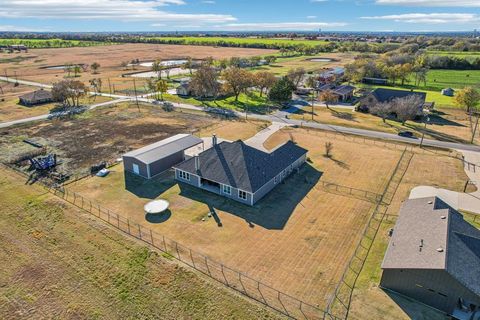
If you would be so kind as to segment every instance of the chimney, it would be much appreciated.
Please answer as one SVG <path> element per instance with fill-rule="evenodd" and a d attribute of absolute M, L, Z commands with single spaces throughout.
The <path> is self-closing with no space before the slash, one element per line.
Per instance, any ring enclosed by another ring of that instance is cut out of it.
<path fill-rule="evenodd" d="M 212 146 L 216 146 L 217 144 L 217 138 L 216 134 L 213 134 L 212 139 Z"/>
<path fill-rule="evenodd" d="M 200 169 L 200 160 L 198 156 L 196 156 L 194 157 L 195 165 L 195 169 L 197 173 Z"/>

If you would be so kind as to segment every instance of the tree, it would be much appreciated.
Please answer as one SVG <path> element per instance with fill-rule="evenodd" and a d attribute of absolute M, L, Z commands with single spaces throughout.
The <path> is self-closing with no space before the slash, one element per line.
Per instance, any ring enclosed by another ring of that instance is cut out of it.
<path fill-rule="evenodd" d="M 402 125 L 404 125 L 406 121 L 415 119 L 419 115 L 423 114 L 423 108 L 424 100 L 419 96 L 414 94 L 401 98 L 396 98 L 390 103 L 392 112 L 396 114 L 397 119 L 401 121 Z"/>
<path fill-rule="evenodd" d="M 320 100 L 318 101 L 324 102 L 327 108 L 328 110 L 329 108 L 329 104 L 335 103 L 338 102 L 338 97 L 333 91 L 329 90 L 325 90 L 321 92 L 318 99 Z"/>
<path fill-rule="evenodd" d="M 285 76 L 278 80 L 277 80 L 270 90 L 268 96 L 271 101 L 279 103 L 284 103 L 290 100 L 291 100 L 293 92 L 296 88 L 294 84 L 288 77 Z"/>
<path fill-rule="evenodd" d="M 231 91 L 235 97 L 235 102 L 237 102 L 240 94 L 253 85 L 253 79 L 251 73 L 243 69 L 236 67 L 230 67 L 223 72 L 223 78 L 226 82 L 225 84 L 227 91 Z"/>
<path fill-rule="evenodd" d="M 94 78 L 90 80 L 89 81 L 90 85 L 94 90 L 96 94 L 100 93 L 101 91 L 102 86 L 102 82 L 101 78 Z"/>
<path fill-rule="evenodd" d="M 157 59 L 157 60 L 153 62 L 152 67 L 152 71 L 156 73 L 158 78 L 161 79 L 162 77 L 161 73 L 163 69 L 163 66 L 160 59 Z"/>
<path fill-rule="evenodd" d="M 372 105 L 369 109 L 369 112 L 382 118 L 382 120 L 385 124 L 386 120 L 386 118 L 392 113 L 392 109 L 390 103 L 384 102 L 386 103 L 376 103 Z"/>
<path fill-rule="evenodd" d="M 82 70 L 80 66 L 78 65 L 74 65 L 73 67 L 74 77 L 76 77 L 80 74 Z"/>
<path fill-rule="evenodd" d="M 333 143 L 329 142 L 326 142 L 325 145 L 325 151 L 324 156 L 328 158 L 331 158 L 332 156 L 331 151 L 332 153 L 333 147 Z"/>
<path fill-rule="evenodd" d="M 476 132 L 477 131 L 480 117 L 479 103 L 480 101 L 480 93 L 475 89 L 471 87 L 467 87 L 462 90 L 458 91 L 455 95 L 455 103 L 459 106 L 464 107 L 469 116 L 470 127 L 472 134 L 471 143 L 473 143 Z"/>
<path fill-rule="evenodd" d="M 71 108 L 79 106 L 80 104 L 79 100 L 87 93 L 87 89 L 85 85 L 81 82 L 77 80 L 62 80 L 62 81 L 55 83 L 52 88 L 52 95 L 55 101 L 60 101 L 64 107 Z"/>
<path fill-rule="evenodd" d="M 317 86 L 317 81 L 315 77 L 311 76 L 308 78 L 307 78 L 306 82 L 306 86 L 309 88 L 315 89 Z"/>
<path fill-rule="evenodd" d="M 202 64 L 195 74 L 193 76 L 189 86 L 195 96 L 203 98 L 211 97 L 212 96 L 216 99 L 219 93 L 220 89 L 220 85 L 218 81 L 218 74 L 216 70 L 210 65 L 206 64 Z"/>
<path fill-rule="evenodd" d="M 94 64 L 93 62 L 91 66 L 90 66 L 93 72 L 93 74 L 97 74 L 98 72 L 99 67 L 100 69 L 100 64 L 96 62 L 94 62 Z"/>
<path fill-rule="evenodd" d="M 193 61 L 191 57 L 188 57 L 187 60 L 183 66 L 184 69 L 188 69 L 190 73 L 191 76 L 193 73 Z"/>
<path fill-rule="evenodd" d="M 260 97 L 262 97 L 264 92 L 264 91 L 268 91 L 275 83 L 276 81 L 276 77 L 272 73 L 264 71 L 260 72 L 259 72 L 254 75 L 255 84 L 260 90 Z"/>
<path fill-rule="evenodd" d="M 163 94 L 167 92 L 168 88 L 168 85 L 166 81 L 161 79 L 160 78 L 157 82 L 156 80 L 156 92 L 160 94 L 160 99 L 163 100 Z M 158 96 L 157 97 L 158 99 Z"/>
<path fill-rule="evenodd" d="M 295 86 L 297 88 L 302 80 L 306 73 L 305 69 L 300 67 L 298 68 L 289 70 L 287 76 L 292 82 Z"/>
<path fill-rule="evenodd" d="M 124 70 L 127 70 L 128 68 L 129 62 L 127 61 L 122 61 L 120 65 Z"/>

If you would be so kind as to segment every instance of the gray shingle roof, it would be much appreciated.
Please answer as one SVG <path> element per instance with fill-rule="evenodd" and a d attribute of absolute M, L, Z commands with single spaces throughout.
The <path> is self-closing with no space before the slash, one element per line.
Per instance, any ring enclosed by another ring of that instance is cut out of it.
<path fill-rule="evenodd" d="M 200 166 L 199 173 L 195 169 L 195 162 L 194 158 L 189 159 L 178 165 L 175 168 L 198 175 L 206 179 L 219 183 L 229 185 L 235 188 L 254 193 L 288 166 L 308 152 L 306 150 L 289 141 L 276 149 L 269 153 L 257 149 L 249 146 L 240 140 L 233 142 L 222 142 L 211 148 L 199 154 Z"/>
<path fill-rule="evenodd" d="M 38 101 L 52 100 L 53 98 L 52 93 L 49 91 L 41 89 L 42 90 L 37 90 L 23 95 L 19 97 L 21 99 L 25 101 L 27 101 L 31 103 L 34 103 Z"/>
<path fill-rule="evenodd" d="M 186 134 L 178 134 L 168 138 L 136 150 L 134 150 L 123 155 L 125 157 L 132 157 L 146 164 L 149 164 L 173 154 L 190 148 L 203 142 L 203 140 L 199 138 L 192 135 Z"/>
<path fill-rule="evenodd" d="M 413 199 L 405 201 L 400 211 L 399 216 L 382 265 L 382 269 L 434 269 L 445 270 L 458 281 L 475 293 L 480 295 L 480 246 L 480 231 L 464 220 L 462 215 L 436 197 Z"/>
<path fill-rule="evenodd" d="M 394 99 L 397 98 L 403 98 L 411 95 L 415 95 L 419 96 L 422 100 L 424 103 L 426 98 L 426 93 L 422 92 L 416 92 L 404 90 L 399 90 L 380 88 L 376 88 L 372 93 L 375 98 L 381 103 L 385 102 L 389 102 Z"/>

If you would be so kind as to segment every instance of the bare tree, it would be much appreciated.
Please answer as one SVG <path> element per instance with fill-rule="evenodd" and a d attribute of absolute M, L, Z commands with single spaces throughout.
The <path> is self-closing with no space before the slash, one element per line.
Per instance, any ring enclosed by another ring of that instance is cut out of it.
<path fill-rule="evenodd" d="M 254 75 L 254 78 L 255 84 L 260 90 L 260 97 L 262 97 L 264 92 L 268 92 L 269 89 L 274 85 L 277 80 L 273 73 L 272 73 L 264 71 L 263 72 L 259 72 Z"/>
<path fill-rule="evenodd" d="M 76 107 L 80 105 L 80 98 L 87 94 L 87 89 L 85 85 L 81 82 L 77 80 L 62 80 L 62 81 L 55 83 L 52 88 L 52 93 L 54 100 L 58 101 L 62 103 L 64 107 L 71 108 Z"/>
<path fill-rule="evenodd" d="M 378 116 L 382 118 L 382 120 L 385 124 L 386 120 L 386 119 L 392 112 L 392 108 L 390 104 L 390 103 L 385 102 L 383 103 L 376 103 L 372 105 L 369 109 L 370 113 L 371 113 Z"/>
<path fill-rule="evenodd" d="M 322 92 L 321 93 L 319 96 L 319 101 L 324 102 L 328 110 L 330 104 L 338 102 L 338 97 L 333 91 L 329 90 L 326 90 Z"/>
<path fill-rule="evenodd" d="M 93 74 L 97 74 L 98 72 L 99 67 L 100 69 L 100 64 L 96 62 L 94 62 L 94 64 L 93 62 L 91 66 L 90 66 L 93 72 Z"/>
<path fill-rule="evenodd" d="M 406 121 L 415 119 L 418 116 L 423 114 L 423 106 L 424 102 L 422 98 L 418 95 L 413 95 L 413 94 L 402 98 L 398 98 L 394 99 L 391 103 L 392 112 L 396 113 L 397 119 L 401 121 L 402 125 L 404 125 Z"/>
<path fill-rule="evenodd" d="M 295 87 L 298 87 L 300 83 L 303 79 L 306 73 L 306 71 L 305 69 L 300 67 L 301 68 L 292 69 L 288 72 L 287 77 L 294 83 Z"/>

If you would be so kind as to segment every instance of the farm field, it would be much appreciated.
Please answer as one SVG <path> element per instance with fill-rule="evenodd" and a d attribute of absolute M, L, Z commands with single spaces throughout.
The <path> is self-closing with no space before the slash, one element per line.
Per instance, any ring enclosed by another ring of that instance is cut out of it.
<path fill-rule="evenodd" d="M 13 45 L 18 45 L 22 44 L 26 46 L 30 49 L 47 48 L 58 48 L 81 47 L 86 47 L 104 45 L 112 44 L 107 42 L 93 41 L 70 40 L 56 39 L 5 39 L 1 38 L 0 41 L 0 46 Z"/>
<path fill-rule="evenodd" d="M 300 129 L 289 129 L 273 135 L 265 146 L 270 147 L 292 136 L 299 145 L 310 149 L 309 162 L 299 173 L 292 176 L 254 207 L 245 206 L 207 192 L 175 182 L 171 174 L 166 174 L 149 182 L 125 173 L 121 165 L 115 166 L 105 179 L 89 178 L 68 185 L 71 190 L 131 220 L 179 242 L 183 245 L 208 256 L 288 294 L 320 307 L 324 308 L 356 244 L 374 203 L 361 198 L 322 187 L 323 182 L 327 181 L 378 193 L 386 184 L 400 157 L 400 151 L 362 145 L 350 142 L 334 142 L 333 159 L 327 159 L 322 156 L 324 144 L 331 139 Z M 171 213 L 164 217 L 145 216 L 142 208 L 149 200 L 159 198 L 169 200 Z M 216 217 L 207 217 L 213 209 Z M 219 131 L 215 131 L 220 138 L 224 138 Z"/>
<path fill-rule="evenodd" d="M 158 253 L 112 229 L 78 209 L 50 195 L 41 187 L 25 185 L 24 178 L 9 170 L 0 169 L 0 205 L 2 209 L 0 216 L 0 238 L 2 266 L 0 273 L 0 314 L 3 319 L 28 319 L 51 318 L 74 319 L 150 319 L 154 318 L 171 319 L 285 319 L 279 315 L 238 295 L 218 284 L 173 262 Z"/>
<path fill-rule="evenodd" d="M 416 138 L 421 138 L 423 132 L 425 132 L 425 138 L 446 141 L 466 143 L 470 143 L 472 134 L 468 117 L 464 111 L 460 109 L 444 108 L 437 108 L 430 114 L 430 122 L 425 130 L 424 123 L 419 121 L 407 121 L 403 127 L 400 122 L 387 119 L 385 124 L 381 118 L 373 115 L 346 109 L 332 108 L 328 109 L 322 106 L 316 106 L 314 112 L 314 121 L 321 123 L 326 123 L 330 124 L 391 133 L 396 133 L 407 130 L 414 132 Z M 295 114 L 290 115 L 291 118 L 308 121 L 312 120 L 312 115 L 311 107 L 305 107 Z M 480 143 L 480 132 L 475 137 L 474 143 Z"/>
<path fill-rule="evenodd" d="M 469 60 L 473 60 L 477 58 L 480 58 L 480 53 L 478 52 L 474 52 L 454 51 L 443 51 L 427 50 L 427 54 L 431 55 L 432 56 L 449 56 L 461 58 L 468 58 Z"/>
<path fill-rule="evenodd" d="M 417 87 L 420 89 L 432 91 L 436 91 L 440 92 L 442 89 L 450 87 L 456 89 L 460 89 L 469 86 L 478 87 L 480 83 L 480 70 L 440 70 L 437 69 L 428 71 L 426 86 L 422 83 Z M 413 78 L 411 81 L 414 82 Z"/>

